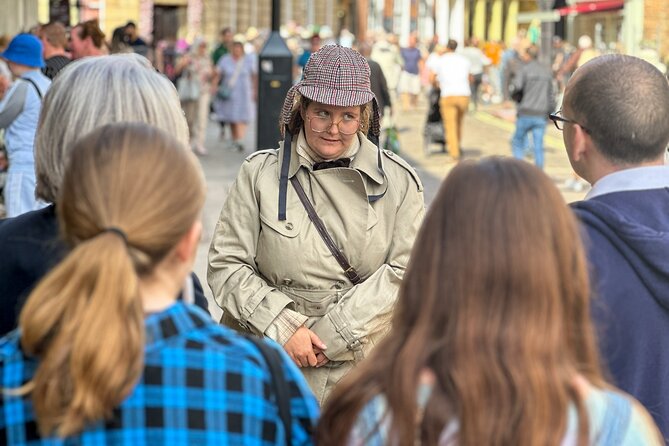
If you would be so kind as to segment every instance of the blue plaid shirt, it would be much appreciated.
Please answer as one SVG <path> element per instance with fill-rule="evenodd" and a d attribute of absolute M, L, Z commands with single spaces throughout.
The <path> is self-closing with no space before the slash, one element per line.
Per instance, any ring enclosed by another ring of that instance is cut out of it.
<path fill-rule="evenodd" d="M 268 366 L 258 349 L 249 341 L 216 323 L 197 307 L 178 302 L 162 312 L 146 317 L 146 343 L 144 373 L 134 390 L 113 413 L 112 418 L 92 425 L 76 436 L 64 439 L 39 437 L 30 396 L 22 397 L 0 393 L 0 444 L 19 445 L 234 445 L 285 445 L 283 425 L 279 416 Z M 312 445 L 312 433 L 318 414 L 318 405 L 297 367 L 282 353 L 285 377 L 290 387 L 293 445 Z M 38 362 L 25 356 L 20 347 L 20 334 L 15 330 L 0 340 L 0 386 L 5 389 L 16 388 L 31 380 Z M 272 342 L 272 348 L 283 350 Z"/>

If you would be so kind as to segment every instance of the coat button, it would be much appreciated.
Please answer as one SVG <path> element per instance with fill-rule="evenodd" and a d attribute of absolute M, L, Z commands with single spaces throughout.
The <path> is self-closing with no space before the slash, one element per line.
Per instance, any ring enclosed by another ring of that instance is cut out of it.
<path fill-rule="evenodd" d="M 343 282 L 339 281 L 337 281 L 334 286 L 337 289 L 342 289 L 343 287 Z"/>
<path fill-rule="evenodd" d="M 292 223 L 288 222 L 285 226 L 286 229 L 288 230 L 292 230 L 294 226 L 293 225 Z"/>
<path fill-rule="evenodd" d="M 288 286 L 292 284 L 292 280 L 290 279 L 283 279 L 282 283 L 284 283 L 282 284 Z"/>

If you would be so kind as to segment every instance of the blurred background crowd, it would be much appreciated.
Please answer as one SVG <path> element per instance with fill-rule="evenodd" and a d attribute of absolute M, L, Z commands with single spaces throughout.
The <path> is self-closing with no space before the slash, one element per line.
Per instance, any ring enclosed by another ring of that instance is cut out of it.
<path fill-rule="evenodd" d="M 323 45 L 336 44 L 357 49 L 369 60 L 372 72 L 372 87 L 381 105 L 385 128 L 393 127 L 393 114 L 415 111 L 419 102 L 428 103 L 427 134 L 432 119 L 438 140 L 445 140 L 438 103 L 433 87 L 434 60 L 446 53 L 449 39 L 458 44 L 455 51 L 468 59 L 471 95 L 466 108 L 471 112 L 482 106 L 512 120 L 517 112 L 511 93 L 514 77 L 529 60 L 528 49 L 536 50 L 538 60 L 553 73 L 552 103 L 559 105 L 567 81 L 576 68 L 596 56 L 609 53 L 633 54 L 650 62 L 666 74 L 669 51 L 669 3 L 659 0 L 416 0 L 374 1 L 329 0 L 321 2 L 282 0 L 280 33 L 293 57 L 293 82 L 299 81 L 309 56 Z M 33 34 L 41 41 L 44 61 L 43 74 L 51 79 L 71 60 L 94 55 L 134 52 L 144 56 L 176 85 L 190 129 L 192 150 L 201 155 L 206 155 L 205 136 L 209 121 L 221 124 L 221 144 L 240 151 L 259 148 L 245 146 L 245 134 L 256 113 L 258 90 L 258 57 L 270 33 L 271 2 L 259 0 L 240 2 L 230 0 L 85 1 L 4 0 L 6 13 L 0 20 L 0 51 L 4 51 L 13 36 L 22 32 Z M 6 62 L 0 60 L 0 99 L 10 86 L 13 77 Z M 0 151 L 0 172 L 6 171 L 7 159 Z M 583 185 L 574 178 L 569 184 L 579 190 Z"/>

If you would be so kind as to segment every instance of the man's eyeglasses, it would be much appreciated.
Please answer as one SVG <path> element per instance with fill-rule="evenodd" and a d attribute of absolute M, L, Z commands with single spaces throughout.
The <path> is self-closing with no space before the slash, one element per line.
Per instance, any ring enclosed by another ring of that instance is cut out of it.
<path fill-rule="evenodd" d="M 317 133 L 323 133 L 329 130 L 332 125 L 337 125 L 339 132 L 344 135 L 351 135 L 356 134 L 359 129 L 360 124 L 360 120 L 356 118 L 352 118 L 346 115 L 338 122 L 334 122 L 331 117 L 319 116 L 306 116 L 310 123 L 311 130 Z"/>
<path fill-rule="evenodd" d="M 589 130 L 577 122 L 563 117 L 562 114 L 562 110 L 558 110 L 556 113 L 549 114 L 549 118 L 554 124 L 558 130 L 562 131 L 564 128 L 564 123 L 570 123 L 578 125 L 585 131 L 589 134 Z"/>

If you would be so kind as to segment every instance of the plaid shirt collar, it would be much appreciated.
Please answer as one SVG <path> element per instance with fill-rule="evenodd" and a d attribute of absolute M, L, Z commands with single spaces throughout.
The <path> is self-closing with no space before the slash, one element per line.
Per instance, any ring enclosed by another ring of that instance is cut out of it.
<path fill-rule="evenodd" d="M 210 318 L 201 310 L 193 306 L 188 307 L 181 301 L 177 301 L 172 305 L 161 312 L 150 314 L 145 318 L 146 350 L 148 351 L 174 338 L 198 328 L 205 326 Z"/>
<path fill-rule="evenodd" d="M 378 168 L 377 150 L 380 150 L 363 134 L 359 132 L 357 135 L 361 146 L 352 160 L 351 167 L 356 169 L 364 173 L 376 183 L 381 186 L 384 182 L 384 178 Z M 311 171 L 311 165 L 302 157 L 298 155 L 296 151 L 298 143 L 303 136 L 302 130 L 299 137 L 293 139 L 292 155 L 290 159 L 290 163 L 288 177 L 292 178 L 303 165 L 305 167 Z M 280 177 L 284 146 L 281 142 L 278 157 L 279 166 L 277 172 L 277 178 Z"/>

